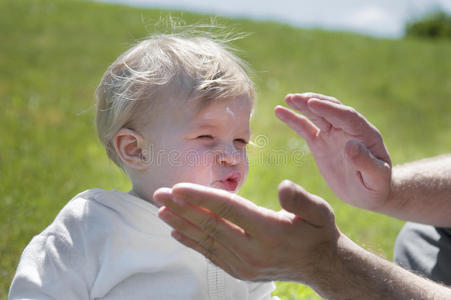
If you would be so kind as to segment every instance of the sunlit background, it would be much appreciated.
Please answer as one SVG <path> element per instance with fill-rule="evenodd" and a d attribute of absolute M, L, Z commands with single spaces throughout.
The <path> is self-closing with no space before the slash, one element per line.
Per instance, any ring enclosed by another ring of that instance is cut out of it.
<path fill-rule="evenodd" d="M 249 63 L 257 90 L 258 100 L 251 126 L 257 148 L 249 146 L 250 172 L 240 194 L 260 205 L 278 210 L 277 184 L 288 178 L 327 200 L 333 207 L 341 231 L 364 247 L 391 260 L 395 238 L 404 222 L 387 216 L 358 209 L 342 202 L 334 195 L 322 178 L 304 141 L 274 117 L 273 106 L 282 104 L 285 93 L 312 91 L 332 95 L 361 112 L 380 130 L 395 165 L 451 151 L 451 16 L 451 0 L 308 1 L 304 0 L 252 1 L 241 0 L 201 1 L 162 0 L 158 1 L 140 0 L 0 0 L 0 178 L 0 299 L 7 299 L 8 289 L 24 247 L 54 219 L 60 209 L 76 194 L 93 187 L 129 191 L 130 180 L 108 160 L 104 149 L 98 140 L 94 123 L 95 108 L 93 94 L 106 68 L 123 52 L 133 44 L 160 30 L 154 23 L 171 16 L 188 24 L 207 24 L 217 15 L 217 24 L 250 34 L 245 38 L 233 41 L 231 46 L 238 49 L 238 55 Z M 321 299 L 312 290 L 299 284 L 278 282 L 275 294 L 284 299 Z M 426 14 L 438 11 L 434 18 L 423 22 Z M 265 137 L 264 148 L 257 137 Z M 290 153 L 301 153 L 297 161 Z"/>
<path fill-rule="evenodd" d="M 451 12 L 451 0 L 375 0 L 371 1 L 365 0 L 319 0 L 315 1 L 307 0 L 284 0 L 272 1 L 250 0 L 212 0 L 208 1 L 196 0 L 101 0 L 104 2 L 121 3 L 139 7 L 160 8 L 191 11 L 224 16 L 250 18 L 258 20 L 271 20 L 309 28 L 313 27 L 334 30 L 352 31 L 379 37 L 397 38 L 402 36 L 404 32 L 404 26 L 406 22 L 421 16 L 430 11 L 439 10 Z"/>

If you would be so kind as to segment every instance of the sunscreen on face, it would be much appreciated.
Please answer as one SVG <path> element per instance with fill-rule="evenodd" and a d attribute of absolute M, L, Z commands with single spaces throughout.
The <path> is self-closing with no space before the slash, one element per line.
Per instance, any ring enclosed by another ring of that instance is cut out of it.
<path fill-rule="evenodd" d="M 226 113 L 229 114 L 232 118 L 233 120 L 237 119 L 235 117 L 235 115 L 231 109 L 230 109 L 228 105 L 226 108 Z"/>

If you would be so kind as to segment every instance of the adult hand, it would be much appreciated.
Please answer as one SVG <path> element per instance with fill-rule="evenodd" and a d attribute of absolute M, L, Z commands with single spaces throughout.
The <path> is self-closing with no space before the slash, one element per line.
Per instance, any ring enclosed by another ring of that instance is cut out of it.
<path fill-rule="evenodd" d="M 284 210 L 276 212 L 257 206 L 251 202 L 236 195 L 225 191 L 192 184 L 177 184 L 172 189 L 162 188 L 155 192 L 154 200 L 162 205 L 158 215 L 175 230 L 171 234 L 183 244 L 201 253 L 217 265 L 236 278 L 253 281 L 264 281 L 271 280 L 294 281 L 306 284 L 313 288 L 318 294 L 327 299 L 366 299 L 370 300 L 391 299 L 451 299 L 451 289 L 415 275 L 359 247 L 339 231 L 335 224 L 332 209 L 323 199 L 309 193 L 289 181 L 284 181 L 279 187 L 279 200 Z"/>
<path fill-rule="evenodd" d="M 341 234 L 336 226 L 333 211 L 327 202 L 289 181 L 283 181 L 279 187 L 279 200 L 283 210 L 276 212 L 259 206 L 237 195 L 225 191 L 187 183 L 175 185 L 172 189 L 162 188 L 155 192 L 154 200 L 162 205 L 159 216 L 174 229 L 172 236 L 185 245 L 201 253 L 233 276 L 241 279 L 255 281 L 278 280 L 295 281 L 309 284 L 317 274 L 319 264 L 328 264 L 327 258 L 336 258 L 337 244 Z"/>
<path fill-rule="evenodd" d="M 288 105 L 301 112 L 304 116 L 300 115 L 289 109 L 281 106 L 276 107 L 275 112 L 276 116 L 297 132 L 307 143 L 313 155 L 319 169 L 329 186 L 340 199 L 352 205 L 371 210 L 379 210 L 385 206 L 389 197 L 391 182 L 391 161 L 379 131 L 352 107 L 346 106 L 336 99 L 332 97 L 311 93 L 303 94 L 290 94 L 285 98 Z"/>

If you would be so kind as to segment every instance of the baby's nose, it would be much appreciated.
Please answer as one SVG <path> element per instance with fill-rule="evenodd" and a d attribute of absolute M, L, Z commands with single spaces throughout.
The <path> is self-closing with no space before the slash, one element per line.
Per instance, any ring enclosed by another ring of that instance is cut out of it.
<path fill-rule="evenodd" d="M 231 165 L 235 165 L 239 163 L 241 159 L 240 154 L 240 152 L 232 145 L 225 145 L 220 151 L 218 157 L 218 163 L 222 165 L 222 164 Z"/>

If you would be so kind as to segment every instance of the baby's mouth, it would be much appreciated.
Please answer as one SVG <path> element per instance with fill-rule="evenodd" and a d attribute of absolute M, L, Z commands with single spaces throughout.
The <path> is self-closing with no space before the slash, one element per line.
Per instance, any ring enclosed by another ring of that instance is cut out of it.
<path fill-rule="evenodd" d="M 232 192 L 236 191 L 237 188 L 241 178 L 241 176 L 239 172 L 233 171 L 235 172 L 231 172 L 228 176 L 221 180 L 217 181 L 214 185 L 215 187 L 227 190 L 228 191 Z"/>

